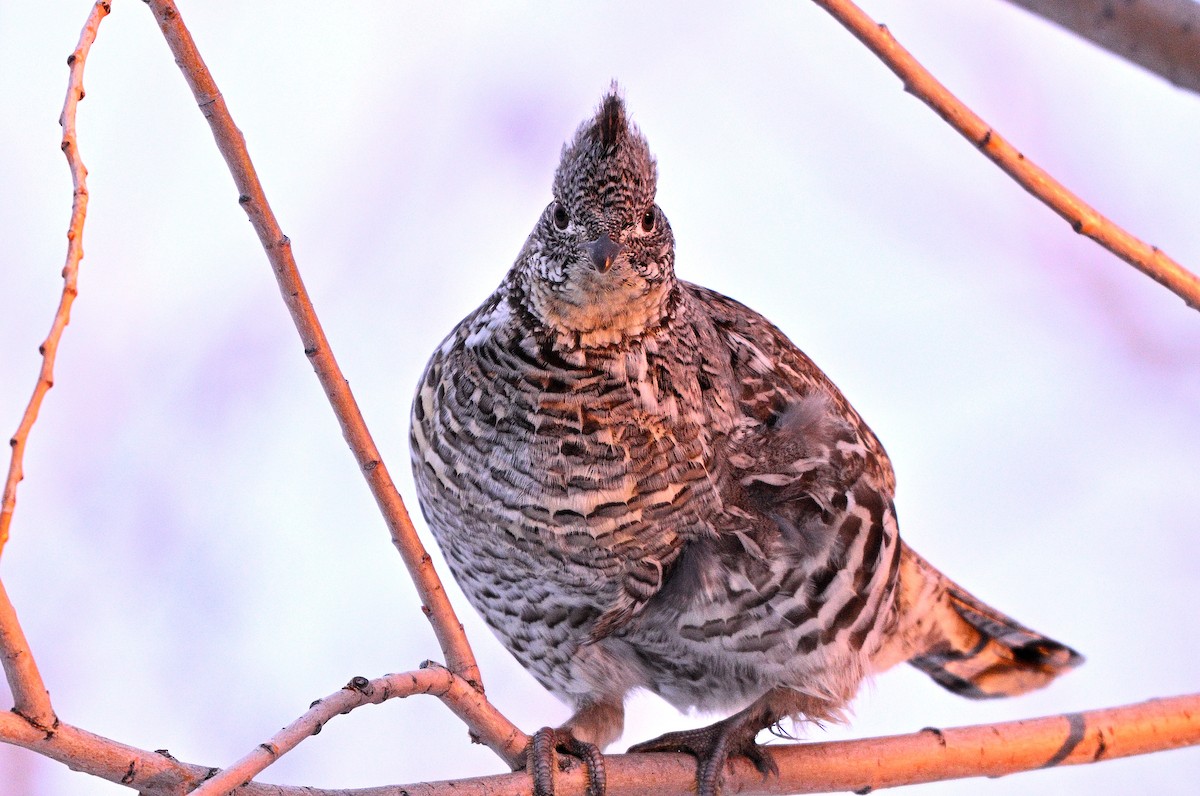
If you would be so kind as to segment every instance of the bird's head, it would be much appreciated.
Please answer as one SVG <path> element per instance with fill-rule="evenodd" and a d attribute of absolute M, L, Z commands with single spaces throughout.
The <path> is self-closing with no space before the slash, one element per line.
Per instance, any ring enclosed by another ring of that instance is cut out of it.
<path fill-rule="evenodd" d="M 581 125 L 572 142 L 564 147 L 553 183 L 553 199 L 540 217 L 514 270 L 530 307 L 543 323 L 589 347 L 614 344 L 660 324 L 666 315 L 674 285 L 674 239 L 667 219 L 655 203 L 657 167 L 643 136 L 627 117 L 624 103 L 614 86 L 593 118 Z"/>

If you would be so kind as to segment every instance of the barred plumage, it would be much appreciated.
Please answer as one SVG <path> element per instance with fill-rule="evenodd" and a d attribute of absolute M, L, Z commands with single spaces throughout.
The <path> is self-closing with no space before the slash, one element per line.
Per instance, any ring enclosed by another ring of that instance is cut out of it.
<path fill-rule="evenodd" d="M 614 90 L 563 151 L 551 201 L 501 286 L 444 340 L 421 379 L 413 405 L 411 453 L 422 509 L 462 589 L 509 649 L 545 686 L 578 709 L 559 735 L 603 747 L 621 735 L 625 693 L 647 687 L 681 708 L 742 711 L 706 730 L 667 735 L 641 749 L 686 749 L 701 758 L 700 791 L 715 793 L 726 754 L 743 752 L 769 771 L 770 760 L 753 742 L 757 731 L 785 717 L 837 720 L 866 675 L 909 660 L 946 687 L 970 697 L 1007 695 L 1038 687 L 1081 660 L 1074 651 L 1022 627 L 963 592 L 901 543 L 893 505 L 894 476 L 881 443 L 827 377 L 768 320 L 732 299 L 675 278 L 671 227 L 655 203 L 656 169 L 648 148 Z"/>

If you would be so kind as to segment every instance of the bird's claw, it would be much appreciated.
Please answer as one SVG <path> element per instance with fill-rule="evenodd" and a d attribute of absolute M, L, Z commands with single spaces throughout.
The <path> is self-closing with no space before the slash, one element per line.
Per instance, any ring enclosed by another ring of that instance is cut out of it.
<path fill-rule="evenodd" d="M 637 744 L 629 748 L 629 753 L 660 752 L 688 753 L 698 759 L 697 780 L 698 796 L 718 796 L 721 792 L 721 777 L 728 758 L 733 755 L 740 755 L 749 759 L 764 777 L 770 774 L 778 775 L 779 770 L 769 750 L 755 742 L 758 729 L 751 724 L 736 721 L 736 716 L 704 728 L 668 733 L 649 741 Z"/>
<path fill-rule="evenodd" d="M 526 752 L 526 767 L 534 781 L 534 796 L 554 796 L 554 770 L 556 763 L 556 753 L 560 752 L 579 759 L 586 767 L 588 774 L 588 796 L 606 796 L 606 783 L 603 754 L 596 745 L 578 739 L 568 731 L 544 726 L 533 734 Z"/>

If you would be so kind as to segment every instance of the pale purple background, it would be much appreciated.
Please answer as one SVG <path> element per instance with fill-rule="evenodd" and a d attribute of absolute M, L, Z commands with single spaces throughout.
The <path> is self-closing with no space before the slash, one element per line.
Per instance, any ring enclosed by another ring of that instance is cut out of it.
<path fill-rule="evenodd" d="M 429 351 L 501 279 L 546 201 L 558 150 L 616 77 L 660 161 L 660 201 L 676 231 L 680 275 L 727 292 L 772 317 L 836 380 L 886 443 L 898 469 L 901 526 L 912 545 L 984 599 L 1088 654 L 1088 664 L 1043 693 L 984 705 L 956 698 L 907 668 L 882 676 L 858 698 L 856 725 L 812 738 L 903 732 L 1101 707 L 1200 690 L 1200 317 L 1171 294 L 1084 239 L 1021 190 L 912 97 L 880 63 L 814 5 L 490 4 L 183 2 L 183 12 L 242 129 L 345 372 L 411 508 L 406 422 L 411 391 Z M 352 677 L 409 669 L 439 654 L 406 576 L 308 364 L 212 139 L 146 8 L 118 0 L 90 60 L 78 128 L 92 195 L 79 299 L 61 350 L 56 381 L 31 440 L 18 509 L 2 571 L 62 719 L 117 740 L 204 764 L 227 765 Z M 1144 239 L 1200 268 L 1200 101 L 1002 2 L 871 0 L 865 5 L 952 89 L 1035 160 Z M 40 364 L 36 352 L 58 299 L 71 187 L 56 128 L 71 53 L 90 3 L 4 4 L 0 21 L 0 434 L 14 430 Z M 435 700 L 418 698 L 341 716 L 264 774 L 266 781 L 349 787 L 494 773 L 502 768 Z M 1186 793 L 1200 777 L 1200 750 L 923 789 L 926 794 Z M 568 715 L 491 639 L 453 587 L 495 703 L 527 731 Z M 18 749 L 0 747 L 0 794 L 128 794 Z M 624 744 L 700 721 L 644 696 L 633 700 Z"/>

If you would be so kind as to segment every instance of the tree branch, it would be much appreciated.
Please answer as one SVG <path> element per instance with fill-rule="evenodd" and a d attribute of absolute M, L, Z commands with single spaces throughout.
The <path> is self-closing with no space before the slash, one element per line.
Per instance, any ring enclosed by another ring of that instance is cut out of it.
<path fill-rule="evenodd" d="M 32 725 L 47 731 L 57 725 L 58 721 L 53 709 L 49 695 L 32 654 L 30 647 L 1 580 L 0 583 L 0 657 L 14 702 L 13 712 Z"/>
<path fill-rule="evenodd" d="M 814 0 L 882 60 L 903 82 L 905 90 L 924 102 L 1026 190 L 1068 221 L 1076 232 L 1090 238 L 1179 296 L 1192 308 L 1200 310 L 1200 279 L 1156 247 L 1144 243 L 1108 219 L 1019 152 L 995 130 L 948 91 L 898 43 L 885 26 L 877 24 L 849 0 Z"/>
<path fill-rule="evenodd" d="M 746 758 L 734 758 L 726 772 L 726 791 L 745 795 L 853 792 L 863 793 L 890 787 L 980 776 L 994 777 L 1062 765 L 1084 764 L 1200 744 L 1200 693 L 1118 707 L 996 724 L 948 729 L 927 728 L 913 734 L 847 741 L 771 746 L 774 758 L 780 769 L 779 777 L 764 778 Z M 695 759 L 687 755 L 645 754 L 606 757 L 608 796 L 633 796 L 652 792 L 657 796 L 683 796 L 694 793 Z M 472 789 L 458 783 L 453 790 L 431 782 L 426 791 L 417 786 L 403 786 L 411 796 L 480 796 L 509 790 Z M 560 792 L 584 794 L 587 784 L 586 772 L 578 766 L 559 776 Z M 508 787 L 508 778 L 496 776 L 491 782 Z"/>
<path fill-rule="evenodd" d="M 82 239 L 88 204 L 87 171 L 78 152 L 76 129 L 76 112 L 78 104 L 85 96 L 82 82 L 85 63 L 101 21 L 111 10 L 108 0 L 101 0 L 94 4 L 82 30 L 78 44 L 67 60 L 70 69 L 64 107 L 59 119 L 63 132 L 61 148 L 67 159 L 74 185 L 71 216 L 67 233 L 68 249 L 62 274 L 64 282 L 61 298 L 49 334 L 39 348 L 42 364 L 33 393 L 10 444 L 12 449 L 9 469 L 0 506 L 0 554 L 6 544 L 16 501 L 17 486 L 24 476 L 23 457 L 29 433 L 37 419 L 43 398 L 53 385 L 57 349 L 63 332 L 69 321 L 71 307 L 76 296 L 79 264 L 83 257 Z M 0 582 L 0 657 L 14 700 L 14 711 L 33 726 L 46 731 L 58 723 L 46 688 L 13 607 L 4 588 Z"/>
<path fill-rule="evenodd" d="M 771 746 L 780 776 L 765 779 L 746 758 L 734 758 L 726 772 L 726 791 L 746 795 L 851 792 L 863 793 L 890 787 L 980 776 L 992 777 L 1061 765 L 1084 764 L 1200 744 L 1200 693 L 1119 707 L 997 724 L 940 730 L 930 727 L 913 734 L 847 741 Z M 683 796 L 694 794 L 695 758 L 680 754 L 627 754 L 606 757 L 608 796 Z M 469 781 L 406 785 L 396 792 L 417 796 L 491 796 L 498 793 L 528 794 L 528 777 L 522 773 Z M 583 794 L 587 788 L 587 775 L 581 766 L 572 766 L 555 782 L 559 793 Z"/>
<path fill-rule="evenodd" d="M 67 60 L 70 71 L 64 107 L 59 119 L 63 132 L 61 147 L 67 159 L 74 186 L 71 218 L 67 234 L 68 246 L 66 261 L 62 274 L 64 281 L 62 296 L 48 336 L 39 348 L 43 360 L 38 379 L 17 431 L 10 440 L 12 451 L 9 469 L 0 505 L 0 554 L 8 539 L 12 516 L 15 508 L 17 485 L 23 478 L 23 456 L 28 435 L 37 418 L 43 398 L 53 385 L 53 371 L 59 340 L 69 320 L 71 306 L 77 293 L 78 266 L 83 256 L 82 237 L 88 202 L 86 182 L 87 171 L 78 153 L 75 123 L 77 105 L 85 96 L 82 82 L 85 60 L 97 34 L 100 22 L 111 10 L 108 0 L 102 0 L 94 5 L 83 28 L 78 45 Z"/>
<path fill-rule="evenodd" d="M 466 637 L 428 555 L 418 537 L 410 517 L 366 425 L 353 394 L 336 361 L 301 278 L 290 245 L 268 203 L 245 144 L 214 81 L 178 11 L 173 0 L 146 0 L 201 110 L 207 120 L 239 192 L 239 200 L 255 230 L 271 264 L 284 299 L 312 365 L 339 422 L 345 438 L 386 521 L 394 543 L 407 567 L 450 669 L 482 692 L 482 679 Z"/>
<path fill-rule="evenodd" d="M 232 765 L 206 781 L 193 792 L 194 796 L 220 796 L 251 779 L 305 739 L 320 732 L 326 722 L 365 704 L 379 704 L 389 699 L 424 694 L 436 695 L 471 728 L 488 727 L 482 737 L 490 744 L 501 738 L 503 743 L 490 747 L 512 767 L 519 767 L 530 738 L 503 716 L 477 691 L 464 680 L 436 663 L 426 662 L 419 671 L 388 675 L 372 680 L 357 676 L 339 691 L 313 703 L 309 711 Z"/>
<path fill-rule="evenodd" d="M 771 746 L 781 774 L 765 779 L 747 759 L 734 758 L 726 771 L 727 791 L 750 795 L 859 791 L 981 776 L 993 777 L 1054 766 L 1085 764 L 1191 746 L 1200 745 L 1200 693 L 1111 708 L 996 724 L 947 729 L 926 728 L 913 734 L 856 740 Z M 49 732 L 34 727 L 15 714 L 0 714 L 0 739 L 32 750 L 84 772 L 135 788 L 149 796 L 177 796 L 216 776 L 216 769 L 182 763 L 163 750 L 148 753 L 64 724 Z M 230 792 L 242 796 L 530 796 L 532 784 L 528 773 L 518 772 L 466 779 L 353 789 L 325 789 L 251 782 Z M 695 759 L 683 754 L 624 754 L 605 757 L 609 796 L 683 796 L 694 793 Z M 313 707 L 326 712 L 325 702 L 349 708 L 401 695 L 400 691 L 435 693 L 452 681 L 445 668 L 380 678 L 360 688 L 353 684 Z M 565 758 L 566 768 L 556 774 L 556 789 L 561 794 L 583 794 L 587 787 L 587 773 L 576 760 Z M 319 717 L 311 711 L 283 732 Z M 459 692 L 465 697 L 474 690 L 460 681 Z M 409 687 L 405 682 L 415 675 L 416 685 Z"/>
<path fill-rule="evenodd" d="M 1194 0 L 1144 0 L 1121 2 L 1110 0 L 1007 0 L 1032 13 L 1054 22 L 1105 49 L 1158 75 L 1178 87 L 1200 93 L 1200 5 Z"/>
<path fill-rule="evenodd" d="M 164 750 L 150 752 L 125 745 L 61 722 L 51 730 L 34 725 L 15 713 L 0 713 L 0 740 L 27 749 L 64 764 L 74 770 L 101 778 L 112 783 L 130 786 L 147 796 L 175 796 L 186 792 L 209 773 L 210 769 L 179 763 Z"/>

